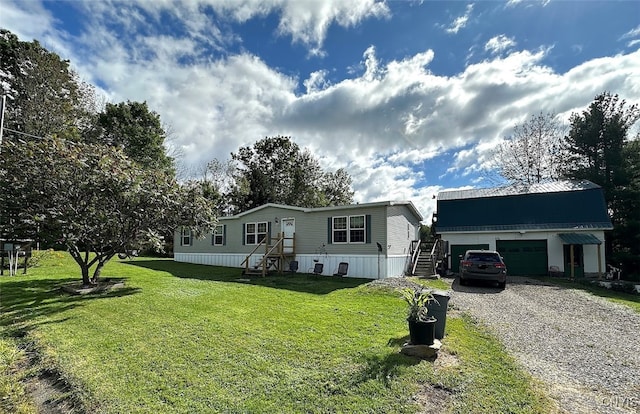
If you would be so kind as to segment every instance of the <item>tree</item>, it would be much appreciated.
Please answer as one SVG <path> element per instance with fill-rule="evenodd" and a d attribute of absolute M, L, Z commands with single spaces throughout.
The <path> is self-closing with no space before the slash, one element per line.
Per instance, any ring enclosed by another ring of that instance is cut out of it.
<path fill-rule="evenodd" d="M 297 144 L 292 141 L 290 137 L 267 137 L 257 142 L 251 147 L 241 147 L 237 153 L 232 153 L 232 158 L 237 164 L 232 187 L 228 195 L 234 212 L 241 212 L 268 203 L 275 203 L 306 207 L 317 207 L 351 202 L 354 193 L 349 188 L 351 180 L 345 170 L 339 170 L 334 173 L 324 173 L 318 162 L 308 150 L 301 150 Z"/>
<path fill-rule="evenodd" d="M 190 184 L 180 186 L 167 171 L 144 168 L 129 158 L 118 148 L 97 144 L 76 143 L 59 139 L 50 140 L 7 141 L 0 156 L 0 184 L 3 189 L 0 199 L 0 232 L 5 237 L 43 237 L 45 242 L 54 242 L 65 245 L 81 269 L 83 284 L 88 285 L 97 280 L 104 265 L 117 253 L 147 242 L 160 243 L 158 235 L 182 225 L 188 225 L 198 234 L 212 230 L 215 220 L 214 210 L 199 188 Z M 89 273 L 95 265 L 92 278 Z"/>
<path fill-rule="evenodd" d="M 575 179 L 587 179 L 603 187 L 605 198 L 610 208 L 615 208 L 615 190 L 621 183 L 623 179 L 623 149 L 629 129 L 640 117 L 640 110 L 637 105 L 626 106 L 626 100 L 620 100 L 618 95 L 612 95 L 608 92 L 604 92 L 596 97 L 586 110 L 579 114 L 574 113 L 570 118 L 570 130 L 566 140 L 569 157 L 563 172 L 564 176 Z"/>
<path fill-rule="evenodd" d="M 539 115 L 532 115 L 528 121 L 514 127 L 513 134 L 505 139 L 498 149 L 495 160 L 498 166 L 500 175 L 512 183 L 518 184 L 529 185 L 550 179 L 558 179 L 562 157 L 561 146 L 563 134 L 563 128 L 556 115 L 551 113 L 545 114 L 540 113 Z"/>
<path fill-rule="evenodd" d="M 77 74 L 69 68 L 69 61 L 63 60 L 56 54 L 48 51 L 36 41 L 30 42 L 19 41 L 17 36 L 6 30 L 0 28 L 0 77 L 1 93 L 7 96 L 7 106 L 5 116 L 5 128 L 11 129 L 33 135 L 42 136 L 65 134 L 70 137 L 89 124 L 95 96 L 94 87 L 80 81 Z"/>
<path fill-rule="evenodd" d="M 125 154 L 145 168 L 158 168 L 174 172 L 173 160 L 166 153 L 164 145 L 166 134 L 161 124 L 159 115 L 149 109 L 146 103 L 128 101 L 116 104 L 108 103 L 103 111 L 97 117 L 93 141 L 122 148 Z"/>
<path fill-rule="evenodd" d="M 354 191 L 352 189 L 352 178 L 345 169 L 341 168 L 332 173 L 333 172 L 326 172 L 321 180 L 321 184 L 323 200 L 320 204 L 331 206 L 346 205 L 353 202 Z"/>
<path fill-rule="evenodd" d="M 636 278 L 640 275 L 640 135 L 632 141 L 625 143 L 622 153 L 624 177 L 623 185 L 616 192 L 619 199 L 616 211 L 618 216 L 613 233 L 613 261 L 623 267 L 627 276 L 635 272 Z"/>
<path fill-rule="evenodd" d="M 614 229 L 606 244 L 608 254 L 618 262 L 621 254 L 636 254 L 635 259 L 631 258 L 627 263 L 636 262 L 635 269 L 625 265 L 625 272 L 640 272 L 637 266 L 638 260 L 638 244 L 637 233 L 632 234 L 638 221 L 639 192 L 638 175 L 639 166 L 637 141 L 628 141 L 628 131 L 640 118 L 640 108 L 636 105 L 627 106 L 626 101 L 605 91 L 596 97 L 586 110 L 579 114 L 573 114 L 570 118 L 570 130 L 566 139 L 569 156 L 563 173 L 565 177 L 573 179 L 587 179 L 602 187 Z"/>

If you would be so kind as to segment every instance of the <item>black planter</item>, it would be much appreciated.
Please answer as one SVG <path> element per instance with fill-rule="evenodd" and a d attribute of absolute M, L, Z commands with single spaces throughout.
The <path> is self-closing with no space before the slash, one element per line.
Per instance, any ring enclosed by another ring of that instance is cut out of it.
<path fill-rule="evenodd" d="M 410 338 L 411 344 L 416 345 L 431 345 L 434 343 L 435 335 L 435 331 L 436 319 L 432 317 L 429 321 L 408 321 L 409 327 Z"/>

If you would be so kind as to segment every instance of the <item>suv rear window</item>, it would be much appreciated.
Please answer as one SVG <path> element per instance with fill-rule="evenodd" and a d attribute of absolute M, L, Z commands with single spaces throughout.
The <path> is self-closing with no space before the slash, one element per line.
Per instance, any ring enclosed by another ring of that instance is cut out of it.
<path fill-rule="evenodd" d="M 501 261 L 499 256 L 493 253 L 469 253 L 466 258 L 466 260 L 471 261 L 483 262 L 494 263 L 498 263 Z"/>

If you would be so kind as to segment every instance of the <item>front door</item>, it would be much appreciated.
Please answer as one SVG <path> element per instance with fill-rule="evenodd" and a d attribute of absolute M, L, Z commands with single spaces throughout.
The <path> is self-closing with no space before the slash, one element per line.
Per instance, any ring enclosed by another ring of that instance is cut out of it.
<path fill-rule="evenodd" d="M 583 245 L 564 245 L 564 273 L 566 277 L 584 277 L 583 256 Z"/>
<path fill-rule="evenodd" d="M 281 231 L 284 237 L 283 244 L 283 253 L 294 253 L 294 246 L 295 224 L 295 218 L 286 218 L 281 220 Z"/>

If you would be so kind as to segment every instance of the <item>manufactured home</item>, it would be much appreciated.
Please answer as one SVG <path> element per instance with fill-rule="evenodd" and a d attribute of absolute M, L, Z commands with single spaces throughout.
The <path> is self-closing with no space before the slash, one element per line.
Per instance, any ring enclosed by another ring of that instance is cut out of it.
<path fill-rule="evenodd" d="M 247 273 L 264 273 L 274 270 L 282 272 L 297 267 L 297 272 L 332 275 L 337 273 L 340 263 L 348 263 L 346 276 L 373 279 L 402 276 L 410 266 L 412 246 L 419 237 L 420 223 L 423 218 L 411 202 L 392 202 L 388 201 L 318 208 L 305 208 L 275 204 L 267 204 L 233 216 L 220 217 L 215 231 L 201 239 L 194 238 L 190 229 L 185 227 L 176 231 L 174 243 L 174 260 L 182 262 L 244 268 Z"/>
<path fill-rule="evenodd" d="M 602 188 L 596 184 L 586 181 L 555 181 L 523 186 L 509 186 L 494 188 L 447 191 L 438 193 L 435 221 L 436 232 L 444 243 L 450 269 L 454 272 L 458 272 L 459 262 L 458 257 L 468 249 L 497 250 L 503 257 L 510 275 L 534 275 L 563 274 L 571 277 L 594 276 L 601 275 L 605 270 L 606 261 L 604 248 L 605 232 L 613 228 L 608 214 Z"/>

